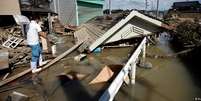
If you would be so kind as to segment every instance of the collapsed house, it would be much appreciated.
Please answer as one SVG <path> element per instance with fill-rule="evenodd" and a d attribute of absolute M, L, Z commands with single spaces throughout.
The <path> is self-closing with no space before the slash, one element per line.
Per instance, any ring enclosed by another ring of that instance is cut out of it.
<path fill-rule="evenodd" d="M 98 47 L 101 45 L 108 44 L 106 43 L 111 43 L 123 40 L 134 38 L 136 37 L 149 36 L 156 34 L 163 28 L 164 28 L 168 27 L 162 22 L 158 20 L 152 18 L 140 13 L 137 11 L 133 11 L 124 18 L 114 24 L 114 26 L 110 28 L 106 31 L 104 32 L 93 24 L 83 25 L 84 26 L 74 33 L 75 39 L 77 39 L 77 42 L 84 41 L 85 41 L 83 45 L 79 48 L 80 51 L 89 50 L 89 51 L 93 51 Z M 107 24 L 109 21 L 107 22 L 106 20 Z"/>

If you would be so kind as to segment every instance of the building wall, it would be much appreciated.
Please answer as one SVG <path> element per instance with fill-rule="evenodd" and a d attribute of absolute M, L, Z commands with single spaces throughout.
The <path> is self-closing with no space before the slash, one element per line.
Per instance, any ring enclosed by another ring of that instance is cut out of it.
<path fill-rule="evenodd" d="M 50 5 L 51 10 L 55 11 L 54 12 L 58 14 L 59 20 L 60 20 L 62 24 L 67 24 L 76 25 L 76 0 L 53 0 L 51 4 Z"/>
<path fill-rule="evenodd" d="M 0 3 L 0 15 L 17 15 L 21 14 L 19 3 L 19 1 L 17 0 L 1 0 Z"/>

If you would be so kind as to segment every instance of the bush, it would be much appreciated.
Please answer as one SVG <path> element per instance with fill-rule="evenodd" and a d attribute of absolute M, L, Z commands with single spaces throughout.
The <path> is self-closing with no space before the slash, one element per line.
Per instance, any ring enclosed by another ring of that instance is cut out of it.
<path fill-rule="evenodd" d="M 177 27 L 175 31 L 176 33 L 176 35 L 178 39 L 178 41 L 184 44 L 184 43 L 196 45 L 199 43 L 200 43 L 201 37 L 201 25 L 200 27 L 199 23 L 190 21 L 185 21 L 181 23 L 177 26 Z"/>

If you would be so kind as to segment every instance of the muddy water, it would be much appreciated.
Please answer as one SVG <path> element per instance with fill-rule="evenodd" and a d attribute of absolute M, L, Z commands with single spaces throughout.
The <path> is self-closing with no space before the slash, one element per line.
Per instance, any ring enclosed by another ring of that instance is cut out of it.
<path fill-rule="evenodd" d="M 32 79 L 25 79 L 28 77 L 22 78 L 28 82 L 23 85 L 22 87 L 14 90 L 27 95 L 30 97 L 30 101 L 44 101 L 47 99 L 50 101 L 97 101 L 100 95 L 101 91 L 103 91 L 109 83 L 105 84 L 89 85 L 88 82 L 93 78 L 95 73 L 97 72 L 106 65 L 117 64 L 121 64 L 126 63 L 128 57 L 132 50 L 131 48 L 111 48 L 105 49 L 100 53 L 96 54 L 90 54 L 87 58 L 80 62 L 75 62 L 73 57 L 78 54 L 74 53 L 63 59 L 46 70 L 39 75 L 39 77 L 43 81 L 39 84 L 34 85 Z M 115 101 L 195 101 L 194 98 L 201 98 L 201 89 L 195 83 L 195 82 L 190 74 L 187 69 L 190 68 L 185 65 L 179 58 L 169 58 L 159 59 L 147 58 L 147 60 L 153 64 L 153 68 L 149 69 L 137 68 L 137 72 L 136 83 L 134 86 L 129 86 L 123 85 L 115 98 Z M 161 39 L 158 45 L 152 46 L 147 47 L 147 52 L 151 54 L 158 54 L 162 55 L 174 53 L 170 47 L 168 40 Z M 67 73 L 72 70 L 81 73 L 86 74 L 90 74 L 89 78 L 81 81 L 77 80 L 70 80 L 64 76 L 59 76 L 64 73 Z M 65 47 L 71 47 L 72 41 L 68 44 L 60 40 L 57 45 L 57 49 L 58 54 L 63 52 L 68 49 Z M 11 93 L 13 91 L 8 91 L 10 92 L 0 93 L 0 100 L 6 98 L 7 94 Z M 68 41 L 71 39 L 63 39 Z"/>
<path fill-rule="evenodd" d="M 115 101 L 194 101 L 198 98 L 201 98 L 201 87 L 197 86 L 191 74 L 189 73 L 188 68 L 192 68 L 187 66 L 178 58 L 162 58 L 164 59 L 158 58 L 159 59 L 151 58 L 147 58 L 147 61 L 151 62 L 154 68 L 150 69 L 137 68 L 137 72 L 136 83 L 134 86 L 129 86 L 123 85 L 115 98 Z M 58 82 L 59 82 L 55 76 L 63 72 L 64 69 L 55 70 L 57 69 L 55 67 L 52 72 L 46 73 L 44 77 L 49 78 L 46 82 L 47 91 L 52 92 L 56 89 L 54 93 L 48 94 L 52 96 L 48 98 L 52 101 L 58 100 L 63 101 L 89 101 L 96 97 L 96 93 L 102 88 L 94 84 L 93 87 L 89 86 L 88 83 L 82 82 L 76 82 L 78 81 L 68 83 L 61 87 L 62 86 L 57 87 Z M 59 68 L 64 67 L 64 64 L 72 68 L 80 68 L 76 70 L 84 71 L 85 70 L 93 72 L 107 64 L 121 64 L 126 62 L 128 55 L 132 50 L 129 48 L 123 48 L 119 49 L 105 49 L 99 54 L 93 54 L 94 59 L 88 62 L 84 61 L 79 64 L 72 64 L 72 61 L 64 61 L 63 63 L 59 63 L 56 67 Z M 174 52 L 172 49 L 168 39 L 164 38 L 164 36 L 160 36 L 159 43 L 155 46 L 151 46 L 147 47 L 147 52 L 151 54 L 157 54 L 162 55 L 173 54 Z M 63 44 L 61 45 L 57 45 L 57 48 L 60 49 L 64 48 Z M 51 75 L 54 74 L 53 77 L 47 77 L 47 74 Z M 58 50 L 59 54 L 63 52 L 63 50 Z M 55 80 L 51 80 L 51 78 Z"/>
<path fill-rule="evenodd" d="M 151 62 L 154 68 L 150 69 L 137 68 L 137 72 L 136 83 L 134 86 L 123 86 L 120 90 L 118 94 L 115 99 L 115 101 L 194 101 L 201 98 L 201 87 L 197 86 L 191 74 L 189 73 L 188 68 L 192 68 L 191 67 L 187 67 L 179 58 L 173 58 L 159 59 L 147 58 L 147 61 Z M 147 47 L 147 52 L 153 54 L 158 54 L 163 55 L 175 53 L 174 52 L 169 44 L 169 40 L 161 36 L 159 40 L 159 44 L 155 46 L 151 46 Z"/>

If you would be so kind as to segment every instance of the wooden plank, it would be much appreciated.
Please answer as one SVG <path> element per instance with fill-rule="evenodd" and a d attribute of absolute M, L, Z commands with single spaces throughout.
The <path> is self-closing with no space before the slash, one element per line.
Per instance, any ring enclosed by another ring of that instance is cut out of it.
<path fill-rule="evenodd" d="M 71 48 L 57 57 L 51 61 L 46 65 L 41 69 L 44 70 L 48 68 L 55 63 L 67 55 L 68 55 L 80 46 L 83 42 L 83 41 L 75 45 Z M 27 74 L 30 72 L 31 72 L 31 68 L 29 69 L 28 69 L 18 74 L 11 77 L 0 82 L 0 87 L 14 80 Z"/>
<path fill-rule="evenodd" d="M 80 46 L 84 41 L 81 42 L 75 45 L 71 48 L 57 57 L 51 61 L 46 65 L 41 69 L 43 70 L 47 68 L 55 63 L 67 55 L 68 55 Z"/>
<path fill-rule="evenodd" d="M 0 87 L 18 78 L 25 75 L 25 74 L 29 74 L 27 73 L 31 72 L 31 68 L 29 69 L 28 69 L 18 74 L 11 77 L 0 82 Z"/>

